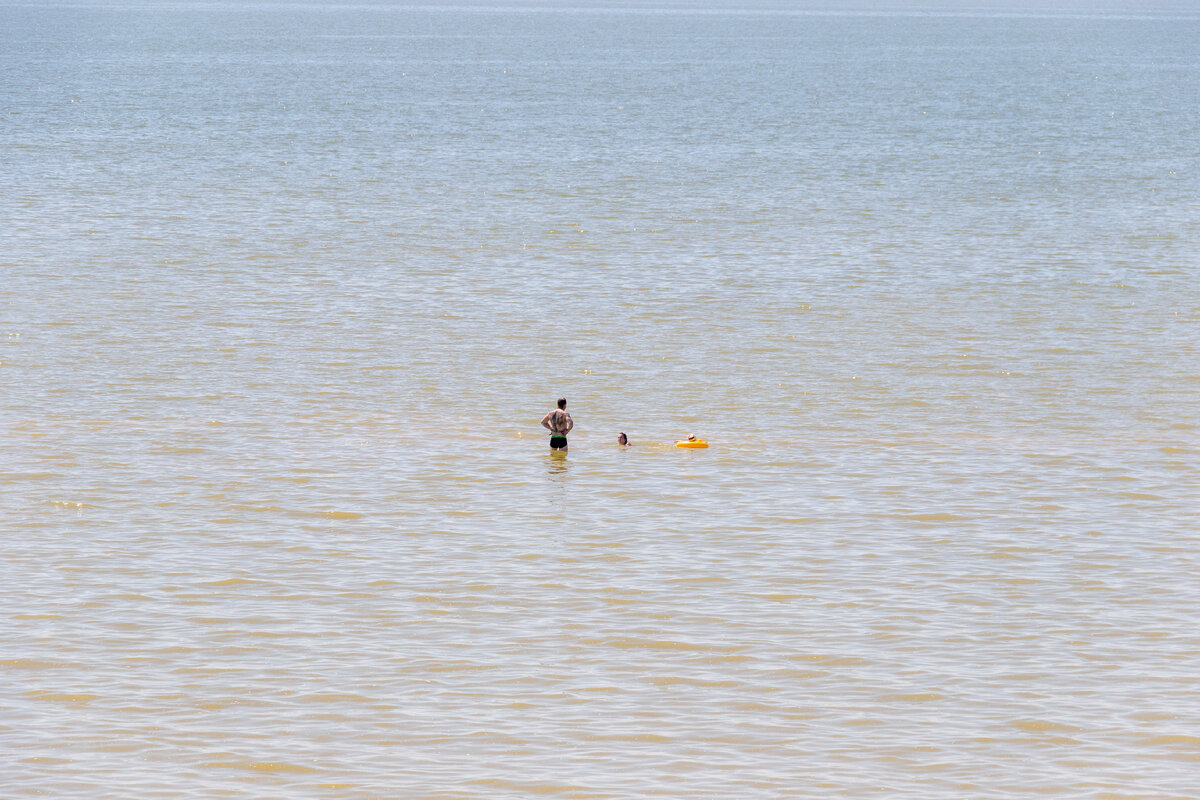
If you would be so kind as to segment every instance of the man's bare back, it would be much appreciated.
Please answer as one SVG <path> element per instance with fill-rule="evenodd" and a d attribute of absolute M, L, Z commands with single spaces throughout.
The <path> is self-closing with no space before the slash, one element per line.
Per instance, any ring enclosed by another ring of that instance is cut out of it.
<path fill-rule="evenodd" d="M 551 450 L 568 450 L 566 436 L 573 428 L 573 421 L 569 413 L 565 411 L 566 402 L 565 398 L 559 398 L 556 408 L 547 413 L 541 420 L 541 425 L 549 430 L 551 434 L 550 443 Z"/>

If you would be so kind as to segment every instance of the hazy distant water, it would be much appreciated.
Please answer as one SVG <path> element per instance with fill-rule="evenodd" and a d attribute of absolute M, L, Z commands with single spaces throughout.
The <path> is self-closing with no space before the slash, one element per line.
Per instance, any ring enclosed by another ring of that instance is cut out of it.
<path fill-rule="evenodd" d="M 472 5 L 0 2 L 0 796 L 7 798 L 646 798 L 1191 798 L 1200 796 L 1199 292 L 1200 16 L 1187 5 L 861 6 L 707 3 Z M 538 419 L 564 394 L 577 423 L 566 460 L 549 457 Z M 691 431 L 711 440 L 709 451 L 679 452 L 668 442 Z"/>

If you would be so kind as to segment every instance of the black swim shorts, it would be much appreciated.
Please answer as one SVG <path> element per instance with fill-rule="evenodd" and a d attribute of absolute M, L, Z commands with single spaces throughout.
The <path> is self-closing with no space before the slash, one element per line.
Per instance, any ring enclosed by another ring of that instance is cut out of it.
<path fill-rule="evenodd" d="M 558 448 L 565 449 L 568 445 L 566 436 L 552 436 L 550 438 L 550 448 Z"/>

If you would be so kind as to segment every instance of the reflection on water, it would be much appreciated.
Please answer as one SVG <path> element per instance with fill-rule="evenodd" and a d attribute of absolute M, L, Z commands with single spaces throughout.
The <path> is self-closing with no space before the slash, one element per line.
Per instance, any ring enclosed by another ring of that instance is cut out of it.
<path fill-rule="evenodd" d="M 569 464 L 568 453 L 564 451 L 550 451 L 546 456 L 549 474 L 552 476 L 560 476 L 566 474 Z"/>

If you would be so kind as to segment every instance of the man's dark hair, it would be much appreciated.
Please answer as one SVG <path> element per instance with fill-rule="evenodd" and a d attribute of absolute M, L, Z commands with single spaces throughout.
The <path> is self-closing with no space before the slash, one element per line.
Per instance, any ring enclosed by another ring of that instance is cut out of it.
<path fill-rule="evenodd" d="M 564 410 L 567 402 L 565 398 L 559 398 L 557 401 L 557 407 Z"/>

